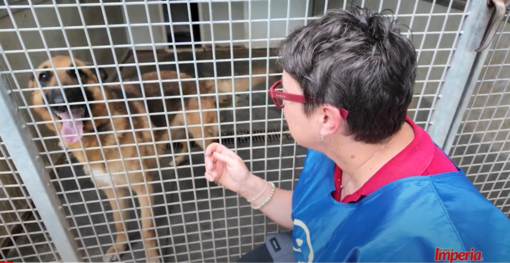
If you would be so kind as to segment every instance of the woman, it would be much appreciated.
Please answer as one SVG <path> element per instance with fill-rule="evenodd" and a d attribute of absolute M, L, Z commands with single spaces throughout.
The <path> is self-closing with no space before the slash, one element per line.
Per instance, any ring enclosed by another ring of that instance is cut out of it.
<path fill-rule="evenodd" d="M 276 223 L 293 231 L 289 234 L 273 235 L 257 250 L 244 256 L 240 261 L 261 262 L 289 261 L 289 253 L 296 262 L 343 262 L 408 261 L 431 262 L 437 260 L 459 260 L 510 261 L 510 220 L 496 207 L 482 196 L 456 165 L 434 143 L 426 132 L 406 116 L 412 97 L 417 65 L 417 57 L 412 44 L 397 31 L 391 19 L 363 8 L 354 7 L 350 10 L 330 11 L 321 18 L 293 31 L 285 40 L 281 48 L 282 79 L 270 88 L 269 93 L 276 105 L 283 110 L 292 135 L 298 144 L 309 149 L 301 175 L 294 191 L 283 190 L 250 173 L 241 158 L 232 151 L 219 144 L 213 144 L 206 149 L 206 180 L 216 182 L 242 196 Z M 282 87 L 284 92 L 277 92 L 276 87 Z"/>

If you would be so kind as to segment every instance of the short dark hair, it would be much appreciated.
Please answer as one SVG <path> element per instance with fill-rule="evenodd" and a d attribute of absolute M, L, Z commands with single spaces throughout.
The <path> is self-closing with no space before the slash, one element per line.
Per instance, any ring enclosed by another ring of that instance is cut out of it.
<path fill-rule="evenodd" d="M 305 97 L 315 97 L 313 101 L 309 100 L 304 106 L 304 111 L 308 115 L 318 106 L 326 103 L 350 111 L 347 120 L 350 133 L 354 135 L 355 140 L 370 143 L 378 143 L 396 133 L 404 124 L 408 108 L 412 98 L 417 66 L 416 52 L 411 41 L 403 36 L 395 26 L 397 20 L 388 17 L 380 13 L 373 13 L 368 9 L 353 5 L 349 10 L 330 10 L 323 16 L 295 30 L 287 36 L 280 46 L 280 62 L 284 70 L 297 81 L 303 90 Z"/>

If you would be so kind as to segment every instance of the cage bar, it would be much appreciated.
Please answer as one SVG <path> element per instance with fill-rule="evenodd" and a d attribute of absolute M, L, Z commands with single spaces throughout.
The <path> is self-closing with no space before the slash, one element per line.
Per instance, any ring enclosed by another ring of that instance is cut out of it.
<path fill-rule="evenodd" d="M 466 173 L 473 183 L 486 198 L 492 202 L 510 218 L 510 142 L 510 103 L 510 73 L 508 64 L 510 60 L 510 30 L 509 21 L 510 17 L 507 12 L 502 25 L 488 49 L 485 58 L 478 67 L 480 72 L 479 76 L 469 80 L 473 90 L 472 95 L 464 99 L 465 108 L 458 117 L 458 129 L 453 131 L 449 134 L 448 141 L 451 141 L 450 156 Z"/>
<path fill-rule="evenodd" d="M 2 76 L 0 74 L 0 113 L 0 124 L 0 135 L 13 161 L 16 166 L 25 186 L 38 210 L 53 241 L 60 254 L 62 260 L 70 262 L 81 262 L 82 260 L 75 244 L 73 235 L 68 231 L 70 227 L 63 215 L 61 211 L 62 207 L 60 202 L 56 196 L 56 192 L 53 186 L 36 149 L 32 142 L 31 137 L 26 128 L 27 126 L 23 122 L 23 118 L 19 115 L 13 102 L 9 95 L 9 91 Z"/>
<path fill-rule="evenodd" d="M 463 33 L 460 37 L 455 49 L 455 53 L 443 84 L 439 92 L 439 98 L 436 102 L 434 111 L 430 119 L 430 126 L 428 131 L 434 141 L 447 152 L 451 146 L 447 140 L 449 131 L 456 131 L 459 126 L 459 122 L 458 115 L 462 113 L 466 106 L 464 98 L 468 98 L 472 92 L 472 86 L 469 82 L 469 79 L 476 79 L 480 71 L 480 63 L 483 63 L 487 54 L 487 49 L 480 52 L 475 52 L 476 48 L 480 45 L 489 21 L 491 13 L 486 1 L 468 1 L 467 6 L 467 10 L 468 14 L 463 23 Z"/>

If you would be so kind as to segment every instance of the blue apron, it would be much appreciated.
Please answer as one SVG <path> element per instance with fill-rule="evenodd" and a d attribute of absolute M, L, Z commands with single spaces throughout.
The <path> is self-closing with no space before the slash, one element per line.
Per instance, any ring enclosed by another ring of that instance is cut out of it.
<path fill-rule="evenodd" d="M 417 176 L 401 179 L 386 185 L 358 202 L 349 204 L 337 202 L 331 194 L 335 189 L 333 178 L 335 163 L 320 152 L 309 150 L 306 158 L 304 167 L 293 194 L 292 204 L 293 234 L 293 249 L 297 262 L 433 262 L 438 259 L 449 261 L 452 257 L 466 261 L 481 259 L 485 262 L 510 262 L 510 221 L 505 214 L 480 194 L 462 171 L 441 174 L 430 176 Z"/>

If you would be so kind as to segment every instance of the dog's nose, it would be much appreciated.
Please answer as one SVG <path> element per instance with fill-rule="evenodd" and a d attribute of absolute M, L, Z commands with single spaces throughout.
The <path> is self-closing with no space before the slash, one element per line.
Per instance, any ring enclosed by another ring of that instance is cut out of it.
<path fill-rule="evenodd" d="M 53 109 L 61 112 L 67 111 L 67 109 L 66 105 L 53 105 L 56 104 L 61 104 L 65 103 L 64 97 L 63 96 L 60 90 L 55 90 L 50 92 L 49 101 L 50 104 Z"/>
<path fill-rule="evenodd" d="M 57 93 L 59 94 L 55 94 L 52 98 L 52 102 L 55 104 L 58 104 L 65 103 L 64 97 L 62 96 L 60 92 Z"/>

